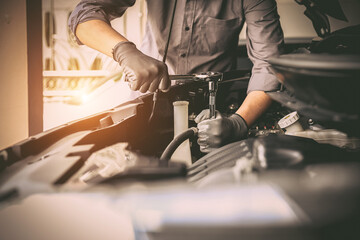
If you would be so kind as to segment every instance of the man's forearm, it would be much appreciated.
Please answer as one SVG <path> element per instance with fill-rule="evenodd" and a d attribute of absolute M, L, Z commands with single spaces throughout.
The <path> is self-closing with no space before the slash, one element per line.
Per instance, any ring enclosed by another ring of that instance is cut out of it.
<path fill-rule="evenodd" d="M 112 57 L 112 50 L 114 46 L 118 43 L 122 41 L 128 41 L 126 38 L 116 31 L 109 25 L 105 22 L 100 20 L 91 20 L 79 24 L 76 29 L 76 35 L 82 43 L 107 55 Z"/>
<path fill-rule="evenodd" d="M 253 124 L 260 115 L 265 112 L 265 111 L 270 105 L 272 101 L 271 99 L 265 92 L 261 91 L 253 91 L 248 94 L 248 95 L 236 113 L 243 117 L 249 127 Z"/>

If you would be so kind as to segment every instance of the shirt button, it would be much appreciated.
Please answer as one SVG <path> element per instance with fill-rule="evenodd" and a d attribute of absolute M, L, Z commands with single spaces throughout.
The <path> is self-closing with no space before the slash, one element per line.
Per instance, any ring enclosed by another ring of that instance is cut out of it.
<path fill-rule="evenodd" d="M 179 56 L 183 58 L 187 56 L 185 55 L 187 54 L 183 53 Z"/>
<path fill-rule="evenodd" d="M 190 29 L 190 27 L 186 26 L 185 29 L 185 31 L 189 31 Z"/>

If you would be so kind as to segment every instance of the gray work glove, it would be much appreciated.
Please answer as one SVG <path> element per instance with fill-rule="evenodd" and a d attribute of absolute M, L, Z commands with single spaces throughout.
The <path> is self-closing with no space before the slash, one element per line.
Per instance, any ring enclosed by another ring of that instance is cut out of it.
<path fill-rule="evenodd" d="M 209 108 L 201 112 L 195 119 L 195 121 L 199 130 L 198 135 L 198 143 L 202 152 L 210 152 L 215 149 L 220 147 L 228 143 L 236 141 L 243 139 L 247 137 L 248 129 L 247 125 L 244 119 L 238 114 L 234 114 L 229 117 L 224 117 L 217 111 L 214 119 L 210 119 L 210 113 Z"/>
<path fill-rule="evenodd" d="M 148 56 L 144 54 L 136 48 L 135 44 L 131 42 L 123 41 L 125 42 L 119 42 L 113 49 L 113 56 L 114 60 L 118 62 L 123 69 L 124 73 L 129 84 L 130 89 L 135 91 L 138 90 L 143 93 L 148 91 L 153 92 L 158 88 L 163 91 L 168 91 L 170 86 L 170 81 L 166 64 Z"/>

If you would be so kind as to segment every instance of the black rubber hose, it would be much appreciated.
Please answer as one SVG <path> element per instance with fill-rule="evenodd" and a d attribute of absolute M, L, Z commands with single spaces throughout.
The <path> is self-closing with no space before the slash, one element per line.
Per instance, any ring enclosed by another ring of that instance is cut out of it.
<path fill-rule="evenodd" d="M 160 160 L 168 161 L 171 157 L 177 148 L 186 140 L 193 136 L 196 136 L 198 132 L 198 129 L 194 127 L 190 128 L 178 135 L 171 141 L 164 151 L 160 158 Z"/>

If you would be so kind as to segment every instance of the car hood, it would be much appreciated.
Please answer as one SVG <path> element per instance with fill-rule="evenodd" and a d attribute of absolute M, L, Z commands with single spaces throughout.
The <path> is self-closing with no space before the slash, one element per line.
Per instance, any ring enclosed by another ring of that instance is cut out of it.
<path fill-rule="evenodd" d="M 311 2 L 315 3 L 318 7 L 319 10 L 325 14 L 337 19 L 345 21 L 347 21 L 347 19 L 343 11 L 339 2 L 339 0 L 311 0 Z M 297 1 L 300 2 L 302 1 Z"/>

